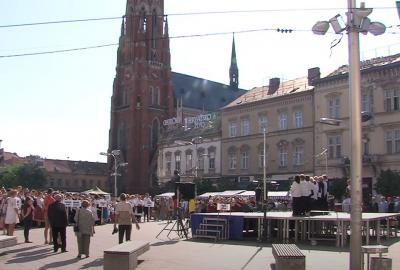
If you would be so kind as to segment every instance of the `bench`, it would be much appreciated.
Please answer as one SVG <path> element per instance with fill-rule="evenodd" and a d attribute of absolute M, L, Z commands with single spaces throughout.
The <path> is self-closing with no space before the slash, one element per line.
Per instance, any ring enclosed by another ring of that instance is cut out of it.
<path fill-rule="evenodd" d="M 138 241 L 129 241 L 118 245 L 108 249 L 104 251 L 104 270 L 116 270 L 114 269 L 123 270 L 129 270 L 137 268 L 137 260 L 139 256 L 149 250 L 150 246 L 149 242 L 143 241 Z"/>
<path fill-rule="evenodd" d="M 272 252 L 276 262 L 276 270 L 305 270 L 305 256 L 302 252 L 296 245 L 292 244 L 272 244 Z"/>
<path fill-rule="evenodd" d="M 0 248 L 4 248 L 12 246 L 17 245 L 17 240 L 16 236 L 12 236 L 0 235 Z"/>

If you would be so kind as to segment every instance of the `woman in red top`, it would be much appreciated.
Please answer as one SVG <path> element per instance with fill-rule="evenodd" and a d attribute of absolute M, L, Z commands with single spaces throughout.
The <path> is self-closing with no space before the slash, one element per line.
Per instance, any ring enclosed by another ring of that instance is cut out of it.
<path fill-rule="evenodd" d="M 52 244 L 52 235 L 50 226 L 48 218 L 48 209 L 49 205 L 53 203 L 55 201 L 53 197 L 52 196 L 53 190 L 50 188 L 49 188 L 46 195 L 44 199 L 44 215 L 45 227 L 44 232 L 45 244 Z M 50 238 L 50 242 L 48 242 L 48 237 Z"/>

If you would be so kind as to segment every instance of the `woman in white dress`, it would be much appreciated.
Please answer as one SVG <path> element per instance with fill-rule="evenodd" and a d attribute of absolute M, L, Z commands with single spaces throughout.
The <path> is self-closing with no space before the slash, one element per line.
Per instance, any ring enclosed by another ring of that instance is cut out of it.
<path fill-rule="evenodd" d="M 17 194 L 17 190 L 12 190 L 10 193 L 10 197 L 7 200 L 7 206 L 6 213 L 5 222 L 8 226 L 8 236 L 13 236 L 14 231 L 15 227 L 15 224 L 19 222 L 19 217 L 18 219 L 19 211 L 17 203 L 17 197 L 16 199 Z"/>

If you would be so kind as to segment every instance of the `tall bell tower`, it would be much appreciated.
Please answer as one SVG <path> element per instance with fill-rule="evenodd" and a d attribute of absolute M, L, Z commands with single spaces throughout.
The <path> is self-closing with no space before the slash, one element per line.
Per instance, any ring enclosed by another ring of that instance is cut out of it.
<path fill-rule="evenodd" d="M 150 191 L 153 176 L 156 172 L 156 162 L 157 144 L 163 120 L 171 117 L 173 113 L 173 99 L 171 77 L 170 54 L 168 28 L 168 22 L 164 12 L 164 0 L 127 0 L 126 13 L 122 21 L 117 58 L 116 75 L 113 85 L 113 92 L 111 100 L 111 118 L 109 140 L 109 153 L 113 150 L 120 150 L 119 161 L 129 163 L 126 167 L 119 170 L 121 174 L 118 178 L 118 193 L 124 192 L 133 193 L 144 193 Z M 109 159 L 110 168 L 113 168 L 113 159 Z"/>

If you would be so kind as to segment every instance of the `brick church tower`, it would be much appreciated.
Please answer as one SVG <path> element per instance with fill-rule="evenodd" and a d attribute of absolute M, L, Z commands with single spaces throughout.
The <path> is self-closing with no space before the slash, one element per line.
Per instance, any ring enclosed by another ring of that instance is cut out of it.
<path fill-rule="evenodd" d="M 127 0 L 126 13 L 123 19 L 117 57 L 116 75 L 113 86 L 113 93 L 111 101 L 111 119 L 109 139 L 109 152 L 116 149 L 121 151 L 119 158 L 120 162 L 128 162 L 127 166 L 119 169 L 118 186 L 118 193 L 124 192 L 133 193 L 143 193 L 148 192 L 152 184 L 152 178 L 156 172 L 156 164 L 157 142 L 163 120 L 171 117 L 173 113 L 173 95 L 172 91 L 168 24 L 167 19 L 164 15 L 164 0 Z M 109 159 L 110 169 L 113 165 L 113 159 Z"/>

